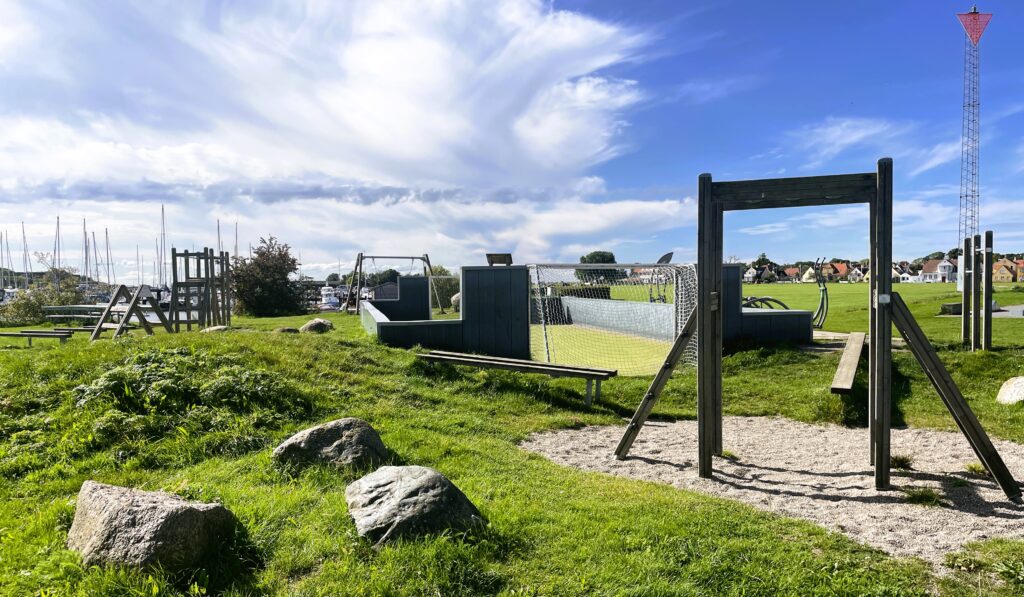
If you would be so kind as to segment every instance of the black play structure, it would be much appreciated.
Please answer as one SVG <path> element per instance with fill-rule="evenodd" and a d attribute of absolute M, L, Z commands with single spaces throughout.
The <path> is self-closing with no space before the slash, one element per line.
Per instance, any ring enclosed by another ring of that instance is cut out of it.
<path fill-rule="evenodd" d="M 869 446 L 877 490 L 890 489 L 890 445 L 892 401 L 892 325 L 897 328 L 979 459 L 1011 501 L 1021 503 L 1021 491 L 981 425 L 899 294 L 892 292 L 892 159 L 879 159 L 876 172 L 842 175 L 727 182 L 713 182 L 710 173 L 699 176 L 698 233 L 698 297 L 696 306 L 628 426 L 614 454 L 620 459 L 625 458 L 687 346 L 696 333 L 698 346 L 697 407 L 698 433 L 698 475 L 707 478 L 713 477 L 713 455 L 722 455 L 722 407 L 723 287 L 722 262 L 723 216 L 725 211 L 866 203 L 869 207 L 870 248 L 869 349 Z"/>

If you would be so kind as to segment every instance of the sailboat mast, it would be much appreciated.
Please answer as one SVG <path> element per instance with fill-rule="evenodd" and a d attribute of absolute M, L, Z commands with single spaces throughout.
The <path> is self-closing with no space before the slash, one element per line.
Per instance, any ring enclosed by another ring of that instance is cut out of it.
<path fill-rule="evenodd" d="M 24 222 L 21 223 L 22 228 L 23 244 L 23 265 L 25 273 L 25 289 L 27 290 L 29 286 L 29 280 L 32 268 L 27 244 L 27 239 Z"/>
<path fill-rule="evenodd" d="M 107 269 L 106 273 L 108 286 L 112 281 L 116 284 L 116 270 L 112 266 L 112 261 L 109 238 L 109 230 L 105 227 L 105 245 Z M 114 275 L 112 276 L 112 271 Z"/>

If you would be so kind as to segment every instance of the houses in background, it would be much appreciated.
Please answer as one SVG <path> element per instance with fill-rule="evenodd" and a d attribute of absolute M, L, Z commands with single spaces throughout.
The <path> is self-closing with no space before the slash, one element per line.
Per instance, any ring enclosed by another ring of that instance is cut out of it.
<path fill-rule="evenodd" d="M 912 262 L 902 261 L 891 264 L 891 275 L 894 283 L 950 283 L 956 281 L 958 272 L 958 260 L 937 252 Z M 746 283 L 787 282 L 816 284 L 815 265 L 807 260 L 789 265 L 781 265 L 771 262 L 762 254 L 745 272 L 742 279 Z M 828 283 L 857 283 L 866 282 L 871 267 L 868 261 L 834 259 L 820 265 L 820 274 Z M 1024 259 L 1001 258 L 993 262 L 992 281 L 999 283 L 1024 283 Z"/>

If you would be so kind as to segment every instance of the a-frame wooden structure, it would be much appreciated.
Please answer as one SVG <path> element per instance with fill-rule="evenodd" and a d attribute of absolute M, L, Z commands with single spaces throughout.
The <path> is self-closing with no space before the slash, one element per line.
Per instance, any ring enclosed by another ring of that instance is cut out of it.
<path fill-rule="evenodd" d="M 698 475 L 709 479 L 713 474 L 713 455 L 722 455 L 722 312 L 719 303 L 722 292 L 722 267 L 723 215 L 725 211 L 867 203 L 869 207 L 870 244 L 869 303 L 869 451 L 877 490 L 890 488 L 891 457 L 890 446 L 892 401 L 892 377 L 891 354 L 892 326 L 896 325 L 979 458 L 1012 502 L 1021 502 L 1021 490 L 901 298 L 892 291 L 892 159 L 881 158 L 874 173 L 726 182 L 713 182 L 710 173 L 699 176 L 698 233 L 698 299 L 696 307 L 630 423 L 616 451 L 616 456 L 624 459 L 693 334 L 689 333 L 695 326 L 698 345 Z"/>
<path fill-rule="evenodd" d="M 113 338 L 118 337 L 129 329 L 132 318 L 136 319 L 139 325 L 150 335 L 154 334 L 152 324 L 146 319 L 146 313 L 154 313 L 160 325 L 169 333 L 174 331 L 150 288 L 147 284 L 139 286 L 132 294 L 126 285 L 118 285 L 107 304 L 90 336 L 90 341 L 96 341 L 105 330 L 114 330 Z M 113 314 L 119 314 L 120 318 L 118 322 L 113 321 Z M 126 302 L 123 307 L 119 304 L 122 299 Z"/>

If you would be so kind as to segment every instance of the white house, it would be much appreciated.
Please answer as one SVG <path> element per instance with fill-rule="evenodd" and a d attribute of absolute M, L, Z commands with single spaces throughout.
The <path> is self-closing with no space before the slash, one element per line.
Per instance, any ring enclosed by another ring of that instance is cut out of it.
<path fill-rule="evenodd" d="M 815 283 L 817 279 L 816 276 L 815 270 L 813 266 L 809 266 L 801 278 L 801 283 Z"/>
<path fill-rule="evenodd" d="M 902 283 L 915 283 L 920 281 L 918 276 L 912 275 L 909 271 L 905 271 L 899 275 L 899 281 Z"/>
<path fill-rule="evenodd" d="M 859 267 L 854 267 L 848 272 L 847 277 L 847 281 L 856 283 L 864 281 L 865 274 L 861 271 Z"/>
<path fill-rule="evenodd" d="M 757 277 L 758 271 L 751 266 L 743 275 L 743 283 L 753 283 Z"/>
<path fill-rule="evenodd" d="M 925 262 L 921 270 L 920 277 L 920 281 L 928 283 L 943 283 L 955 280 L 955 265 L 947 259 L 937 260 L 939 259 L 933 259 Z"/>

